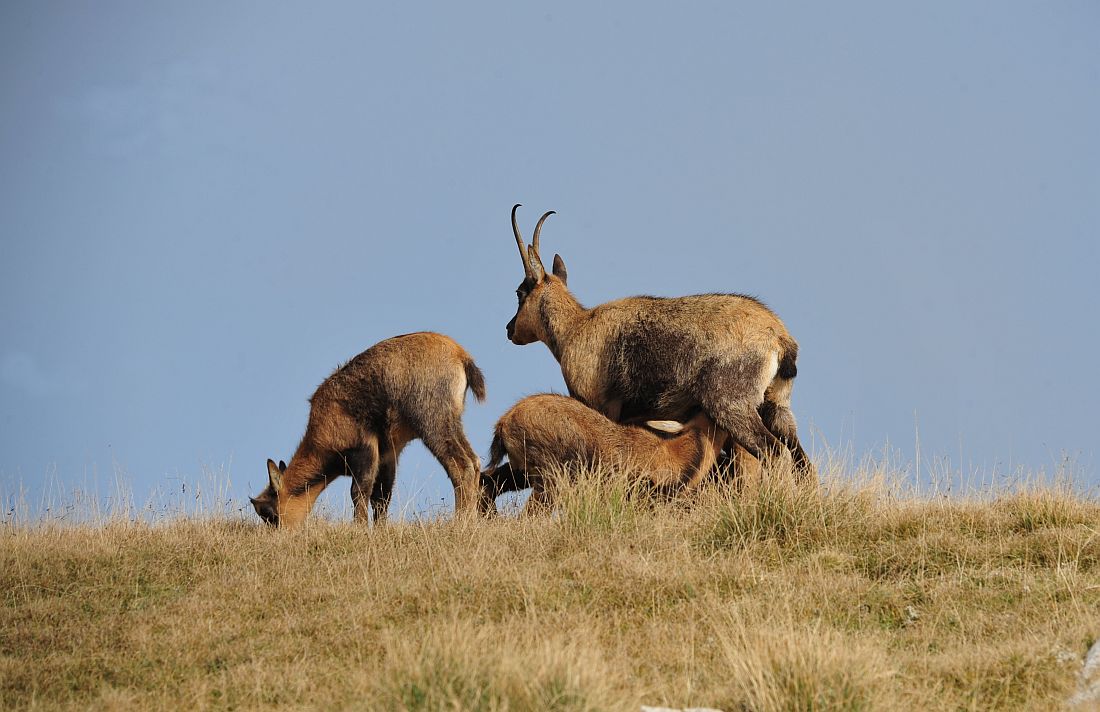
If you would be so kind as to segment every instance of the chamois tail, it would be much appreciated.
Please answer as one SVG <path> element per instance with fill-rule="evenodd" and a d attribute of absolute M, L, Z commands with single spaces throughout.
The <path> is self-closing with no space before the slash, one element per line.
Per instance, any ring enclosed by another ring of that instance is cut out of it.
<path fill-rule="evenodd" d="M 494 429 L 494 434 L 490 449 L 489 460 L 487 467 L 487 471 L 491 471 L 500 465 L 507 454 L 504 441 L 501 424 L 499 422 Z"/>
<path fill-rule="evenodd" d="M 486 397 L 486 390 L 484 376 L 482 372 L 475 363 L 472 358 L 466 355 L 463 363 L 465 372 L 467 379 L 467 386 L 474 395 L 478 402 L 483 402 Z"/>
<path fill-rule="evenodd" d="M 792 339 L 787 338 L 782 340 L 780 346 L 781 350 L 779 360 L 778 377 L 787 380 L 794 379 L 797 374 L 797 366 L 798 344 Z"/>

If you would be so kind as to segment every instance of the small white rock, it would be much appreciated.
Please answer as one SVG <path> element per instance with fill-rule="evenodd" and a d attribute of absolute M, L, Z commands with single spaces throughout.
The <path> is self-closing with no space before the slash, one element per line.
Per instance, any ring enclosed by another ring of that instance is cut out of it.
<path fill-rule="evenodd" d="M 1093 704 L 1100 708 L 1100 640 L 1096 640 L 1086 655 L 1079 679 L 1078 690 L 1069 700 L 1069 705 L 1074 706 L 1090 705 L 1089 709 L 1093 709 Z"/>

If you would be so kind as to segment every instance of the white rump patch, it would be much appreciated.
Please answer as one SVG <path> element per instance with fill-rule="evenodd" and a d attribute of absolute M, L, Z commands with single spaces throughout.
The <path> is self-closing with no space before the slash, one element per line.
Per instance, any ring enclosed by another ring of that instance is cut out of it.
<path fill-rule="evenodd" d="M 758 391 L 760 399 L 763 400 L 767 389 L 777 376 L 779 368 L 779 357 L 778 352 L 774 351 L 769 354 L 765 370 L 762 374 L 764 378 L 763 382 L 758 385 Z"/>
<path fill-rule="evenodd" d="M 455 383 L 453 393 L 454 402 L 457 408 L 460 413 L 464 410 L 466 390 L 467 390 L 467 379 L 464 373 L 463 373 L 460 378 L 455 379 Z"/>

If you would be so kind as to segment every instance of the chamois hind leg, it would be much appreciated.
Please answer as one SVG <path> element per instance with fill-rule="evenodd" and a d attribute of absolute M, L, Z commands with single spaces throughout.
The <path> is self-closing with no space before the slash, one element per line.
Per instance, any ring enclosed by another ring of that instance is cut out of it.
<path fill-rule="evenodd" d="M 765 388 L 774 378 L 777 367 L 774 359 L 769 361 L 746 353 L 734 362 L 713 362 L 704 369 L 699 379 L 696 397 L 703 409 L 719 428 L 724 430 L 753 457 L 764 462 L 789 456 L 785 444 L 765 424 L 758 410 L 764 399 Z"/>
<path fill-rule="evenodd" d="M 766 390 L 764 402 L 757 408 L 766 427 L 790 449 L 795 469 L 800 481 L 816 478 L 816 472 L 798 438 L 796 421 L 790 407 L 790 401 L 793 379 L 776 377 Z"/>
<path fill-rule="evenodd" d="M 455 514 L 476 512 L 479 496 L 479 479 L 480 461 L 464 434 L 460 418 L 454 417 L 441 421 L 434 427 L 426 428 L 420 434 L 421 440 L 443 466 L 453 484 L 455 493 Z"/>
<path fill-rule="evenodd" d="M 756 408 L 749 404 L 716 404 L 713 411 L 707 411 L 719 426 L 731 433 L 738 445 L 754 458 L 762 463 L 772 462 L 777 458 L 781 459 L 787 456 L 787 449 L 782 441 L 773 434 L 764 424 Z"/>
<path fill-rule="evenodd" d="M 370 498 L 370 502 L 373 512 L 373 521 L 375 525 L 384 524 L 388 517 L 388 510 L 394 487 L 397 463 L 397 453 L 393 448 L 383 447 L 379 456 L 379 465 L 378 472 Z"/>
<path fill-rule="evenodd" d="M 376 478 L 379 470 L 378 442 L 372 436 L 367 443 L 360 447 L 345 453 L 343 457 L 347 473 L 352 476 L 351 495 L 354 507 L 354 518 L 356 522 L 368 523 L 368 501 L 375 487 Z"/>

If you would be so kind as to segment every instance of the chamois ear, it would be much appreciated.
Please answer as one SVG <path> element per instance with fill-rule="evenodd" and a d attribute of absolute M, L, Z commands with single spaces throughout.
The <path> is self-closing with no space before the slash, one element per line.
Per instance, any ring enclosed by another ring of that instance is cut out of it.
<path fill-rule="evenodd" d="M 646 426 L 654 430 L 671 434 L 677 434 L 683 431 L 684 425 L 678 421 L 666 420 L 650 420 L 645 422 Z"/>
<path fill-rule="evenodd" d="M 285 473 L 287 466 L 285 462 L 281 460 L 279 462 L 279 469 L 281 473 Z"/>
<path fill-rule="evenodd" d="M 276 492 L 281 491 L 282 481 L 282 476 L 285 469 L 285 465 L 281 468 L 272 460 L 268 458 L 267 463 L 269 478 L 269 482 L 272 489 Z"/>
<path fill-rule="evenodd" d="M 545 269 L 537 250 L 533 246 L 529 245 L 528 248 L 528 255 L 532 270 L 532 276 L 537 284 L 542 282 L 545 277 Z"/>
<path fill-rule="evenodd" d="M 552 271 L 554 275 L 561 280 L 563 284 L 567 284 L 567 270 L 564 262 L 559 254 L 555 254 L 554 257 Z"/>

